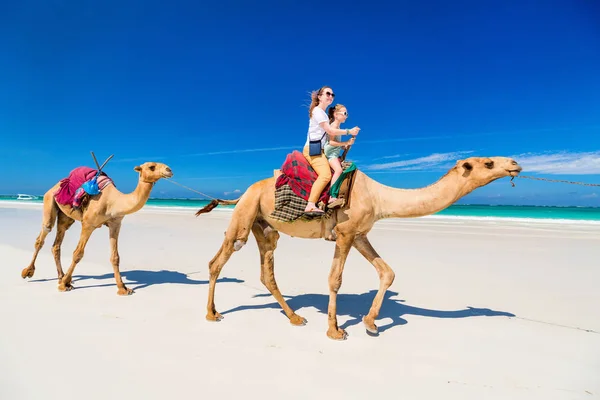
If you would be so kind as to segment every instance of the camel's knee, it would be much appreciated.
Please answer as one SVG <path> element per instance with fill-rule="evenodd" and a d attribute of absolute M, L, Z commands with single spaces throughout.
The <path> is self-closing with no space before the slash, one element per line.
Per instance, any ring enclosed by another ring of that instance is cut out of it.
<path fill-rule="evenodd" d="M 246 244 L 246 240 L 238 239 L 233 243 L 233 249 L 234 251 L 238 251 Z"/>
<path fill-rule="evenodd" d="M 53 223 L 51 222 L 42 225 L 42 228 L 45 232 L 50 233 L 52 231 L 53 227 Z"/>
<path fill-rule="evenodd" d="M 387 287 L 391 286 L 394 281 L 395 277 L 395 274 L 393 270 L 389 269 L 388 270 L 384 272 L 381 278 L 381 282 Z"/>

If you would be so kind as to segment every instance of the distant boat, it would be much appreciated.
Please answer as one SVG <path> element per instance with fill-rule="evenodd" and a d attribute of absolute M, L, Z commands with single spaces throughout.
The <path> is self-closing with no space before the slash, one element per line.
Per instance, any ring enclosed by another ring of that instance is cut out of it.
<path fill-rule="evenodd" d="M 32 200 L 37 199 L 37 196 L 30 195 L 26 194 L 18 194 L 18 196 L 17 200 Z"/>

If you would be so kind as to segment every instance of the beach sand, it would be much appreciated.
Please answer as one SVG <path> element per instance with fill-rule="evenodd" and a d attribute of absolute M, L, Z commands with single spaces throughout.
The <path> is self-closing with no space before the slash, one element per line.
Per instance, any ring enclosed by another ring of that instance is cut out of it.
<path fill-rule="evenodd" d="M 28 265 L 41 224 L 40 205 L 0 204 L 0 399 L 110 399 L 220 398 L 303 399 L 311 398 L 468 399 L 587 399 L 600 397 L 600 270 L 597 259 L 600 225 L 531 223 L 432 218 L 379 221 L 369 236 L 374 247 L 396 272 L 396 279 L 387 295 L 377 322 L 381 332 L 379 337 L 368 337 L 360 319 L 367 313 L 379 282 L 374 268 L 353 249 L 348 257 L 338 300 L 338 322 L 350 333 L 347 341 L 333 341 L 327 337 L 328 275 L 335 243 L 281 236 L 275 256 L 277 282 L 292 308 L 309 321 L 305 327 L 293 327 L 259 279 L 259 254 L 253 238 L 226 263 L 216 289 L 216 307 L 226 317 L 219 323 L 205 321 L 209 261 L 219 249 L 231 213 L 217 210 L 197 218 L 190 212 L 168 212 L 146 208 L 125 218 L 120 237 L 121 272 L 127 285 L 137 291 L 130 297 L 118 297 L 109 257 L 108 228 L 95 230 L 74 275 L 75 291 L 59 293 L 51 247 L 56 231 L 49 235 L 37 261 L 35 277 L 24 281 L 20 271 Z M 67 269 L 81 229 L 78 222 L 67 232 L 62 251 L 63 269 Z"/>

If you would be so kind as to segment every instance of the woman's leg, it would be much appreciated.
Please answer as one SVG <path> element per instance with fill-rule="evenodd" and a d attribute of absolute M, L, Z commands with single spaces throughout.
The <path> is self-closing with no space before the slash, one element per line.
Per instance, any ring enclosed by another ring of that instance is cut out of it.
<path fill-rule="evenodd" d="M 326 157 L 323 153 L 317 156 L 310 156 L 309 153 L 308 146 L 305 146 L 303 150 L 303 154 L 311 166 L 319 176 L 313 184 L 308 200 L 308 204 L 304 211 L 311 211 L 315 209 L 319 210 L 315 204 L 318 200 L 323 190 L 327 185 L 331 178 L 331 172 L 329 164 Z"/>

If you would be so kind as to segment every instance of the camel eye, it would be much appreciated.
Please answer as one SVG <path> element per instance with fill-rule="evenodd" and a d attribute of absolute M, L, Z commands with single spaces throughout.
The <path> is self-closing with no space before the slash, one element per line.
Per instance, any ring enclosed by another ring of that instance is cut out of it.
<path fill-rule="evenodd" d="M 485 163 L 485 167 L 489 169 L 492 169 L 494 165 L 494 162 L 492 161 L 487 162 Z"/>
<path fill-rule="evenodd" d="M 155 171 L 155 166 L 151 166 L 148 168 L 152 171 Z"/>

